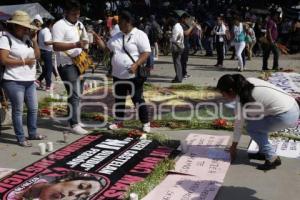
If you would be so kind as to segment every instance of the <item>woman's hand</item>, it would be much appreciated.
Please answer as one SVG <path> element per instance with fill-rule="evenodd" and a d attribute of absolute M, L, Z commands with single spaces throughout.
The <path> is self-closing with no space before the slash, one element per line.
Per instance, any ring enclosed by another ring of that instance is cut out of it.
<path fill-rule="evenodd" d="M 37 31 L 31 31 L 30 33 L 30 37 L 33 42 L 37 42 Z"/>
<path fill-rule="evenodd" d="M 237 145 L 238 143 L 237 142 L 233 142 L 231 146 L 227 151 L 229 151 L 231 159 L 231 163 L 232 162 L 236 159 L 237 149 Z"/>
<path fill-rule="evenodd" d="M 135 63 L 134 62 L 131 66 L 131 68 L 129 70 L 130 73 L 135 74 L 136 73 L 139 66 Z"/>
<path fill-rule="evenodd" d="M 36 64 L 36 59 L 34 58 L 28 58 L 23 61 L 25 61 L 25 65 L 34 66 L 32 65 Z"/>

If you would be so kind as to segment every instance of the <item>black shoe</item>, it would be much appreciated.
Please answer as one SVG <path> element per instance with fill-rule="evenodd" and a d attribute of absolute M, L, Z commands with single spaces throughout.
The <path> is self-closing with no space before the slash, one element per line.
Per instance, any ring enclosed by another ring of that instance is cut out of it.
<path fill-rule="evenodd" d="M 272 70 L 277 71 L 279 71 L 279 68 L 277 67 L 273 67 Z"/>
<path fill-rule="evenodd" d="M 248 153 L 248 157 L 249 159 L 262 160 L 266 160 L 265 157 L 265 155 L 261 153 Z"/>
<path fill-rule="evenodd" d="M 268 71 L 270 69 L 266 68 L 263 67 L 262 70 L 264 71 Z"/>
<path fill-rule="evenodd" d="M 277 168 L 276 167 L 281 165 L 281 160 L 279 156 L 272 162 L 268 160 L 266 160 L 264 164 L 260 165 L 257 166 L 258 171 L 259 170 L 263 170 L 265 171 L 269 170 Z"/>
<path fill-rule="evenodd" d="M 181 81 L 174 79 L 170 82 L 175 83 L 181 83 Z"/>

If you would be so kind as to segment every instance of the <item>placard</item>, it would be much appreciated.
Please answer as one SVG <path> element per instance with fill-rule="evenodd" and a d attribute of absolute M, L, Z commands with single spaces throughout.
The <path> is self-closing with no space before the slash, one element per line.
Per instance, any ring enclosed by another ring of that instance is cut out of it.
<path fill-rule="evenodd" d="M 275 150 L 276 154 L 279 156 L 291 158 L 295 158 L 300 159 L 300 141 L 296 141 L 292 140 L 286 141 L 279 139 L 271 138 L 273 139 L 269 139 L 269 141 L 272 145 Z M 257 153 L 259 150 L 259 148 L 256 142 L 252 140 L 250 144 L 248 149 L 248 153 Z"/>
<path fill-rule="evenodd" d="M 157 141 L 136 139 L 129 137 L 105 136 L 98 134 L 88 135 L 69 145 L 22 169 L 0 181 L 0 200 L 36 199 L 48 200 L 57 199 L 93 199 L 102 200 L 111 199 L 115 200 L 124 198 L 124 194 L 131 184 L 143 181 L 155 168 L 164 159 L 175 155 L 177 151 L 170 147 L 164 146 Z"/>

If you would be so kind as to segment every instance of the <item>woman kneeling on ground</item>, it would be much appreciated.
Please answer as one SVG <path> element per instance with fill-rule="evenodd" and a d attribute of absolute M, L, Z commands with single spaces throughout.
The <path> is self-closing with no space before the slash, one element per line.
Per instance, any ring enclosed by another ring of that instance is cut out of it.
<path fill-rule="evenodd" d="M 256 159 L 261 159 L 265 160 L 265 163 L 257 166 L 257 169 L 262 170 L 267 170 L 274 169 L 281 164 L 281 159 L 277 156 L 268 139 L 268 133 L 277 131 L 291 127 L 295 127 L 299 117 L 299 107 L 295 99 L 281 89 L 268 82 L 255 78 L 246 78 L 239 74 L 230 75 L 228 74 L 221 77 L 218 82 L 217 88 L 227 100 L 236 100 L 236 117 L 234 127 L 233 141 L 230 150 L 232 160 L 234 160 L 237 152 L 237 147 L 241 134 L 244 122 L 246 122 L 246 130 L 250 136 L 259 146 L 259 153 L 252 155 L 251 158 Z"/>

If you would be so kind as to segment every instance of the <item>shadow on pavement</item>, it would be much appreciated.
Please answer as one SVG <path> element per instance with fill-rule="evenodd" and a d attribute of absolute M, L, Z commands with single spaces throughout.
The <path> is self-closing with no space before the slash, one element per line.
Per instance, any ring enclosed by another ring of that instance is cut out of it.
<path fill-rule="evenodd" d="M 252 189 L 244 187 L 232 186 L 222 186 L 219 191 L 216 197 L 215 196 L 215 200 L 262 200 L 262 199 L 255 197 L 256 191 Z"/>

